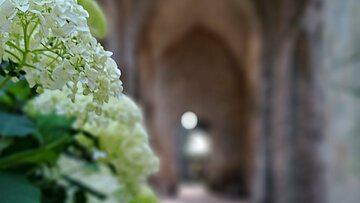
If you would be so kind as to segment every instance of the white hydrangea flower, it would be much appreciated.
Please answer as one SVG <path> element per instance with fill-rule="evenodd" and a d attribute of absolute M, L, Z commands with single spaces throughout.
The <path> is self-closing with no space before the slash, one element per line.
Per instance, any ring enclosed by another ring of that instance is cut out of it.
<path fill-rule="evenodd" d="M 60 114 L 76 117 L 75 128 L 85 130 L 98 138 L 99 142 L 100 148 L 95 150 L 96 156 L 100 158 L 104 162 L 110 164 L 116 169 L 120 182 L 125 185 L 130 195 L 135 196 L 140 186 L 146 183 L 147 177 L 158 170 L 159 165 L 159 161 L 150 147 L 147 133 L 141 124 L 142 120 L 141 111 L 131 99 L 124 95 L 118 98 L 110 97 L 108 103 L 103 104 L 103 114 L 97 115 L 93 112 L 89 114 L 86 109 L 91 105 L 91 99 L 83 95 L 77 94 L 75 102 L 72 102 L 67 96 L 67 91 L 72 91 L 69 89 L 64 89 L 64 91 L 54 90 L 46 90 L 36 98 L 29 102 L 27 109 L 28 114 L 45 114 L 53 112 Z M 83 145 L 91 147 L 85 140 Z M 101 156 L 98 156 L 99 152 L 99 149 Z M 79 140 L 87 138 L 83 137 Z"/>
<path fill-rule="evenodd" d="M 110 96 L 116 97 L 120 95 L 122 90 L 122 84 L 119 78 L 121 73 L 113 59 L 111 57 L 112 53 L 105 50 L 91 34 L 87 23 L 88 13 L 82 6 L 78 5 L 76 0 L 0 0 L 0 61 L 5 60 L 11 60 L 17 64 L 17 73 L 22 70 L 26 72 L 25 76 L 31 87 L 38 85 L 42 88 L 51 90 L 62 89 L 66 86 L 73 89 L 68 96 L 74 100 L 74 94 L 77 90 L 78 84 L 82 86 L 83 91 L 88 95 L 92 96 L 94 109 L 88 108 L 91 110 L 99 109 L 104 102 L 107 102 Z"/>
<path fill-rule="evenodd" d="M 15 12 L 15 7 L 10 1 L 4 0 L 0 0 L 0 25 L 1 31 L 7 31 L 10 27 L 11 23 L 10 20 L 14 14 Z"/>

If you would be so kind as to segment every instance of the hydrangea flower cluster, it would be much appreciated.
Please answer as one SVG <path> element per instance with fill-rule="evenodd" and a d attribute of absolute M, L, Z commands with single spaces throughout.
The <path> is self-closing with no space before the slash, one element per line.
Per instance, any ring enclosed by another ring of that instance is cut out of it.
<path fill-rule="evenodd" d="M 16 63 L 16 70 L 12 71 L 16 74 L 24 74 L 31 87 L 38 85 L 39 90 L 46 89 L 54 90 L 68 87 L 71 91 L 68 96 L 74 101 L 76 93 L 81 91 L 83 95 L 88 95 L 92 97 L 92 102 L 88 104 L 87 108 L 100 114 L 102 104 L 108 102 L 111 96 L 120 96 L 122 89 L 122 85 L 119 79 L 120 75 L 120 71 L 115 62 L 111 57 L 112 53 L 104 50 L 103 48 L 91 34 L 87 23 L 88 13 L 83 7 L 77 4 L 76 0 L 0 0 L 0 62 L 10 60 Z M 80 83 L 81 90 L 77 89 Z"/>
<path fill-rule="evenodd" d="M 122 94 L 122 84 L 119 78 L 121 73 L 111 56 L 111 52 L 106 51 L 91 34 L 87 20 L 89 16 L 88 12 L 74 0 L 0 0 L 0 63 L 4 61 L 12 64 L 1 70 L 1 76 L 0 87 L 10 79 L 23 79 L 22 74 L 31 87 L 36 87 L 40 95 L 28 103 L 25 111 L 31 115 L 55 113 L 76 118 L 74 128 L 80 131 L 86 131 L 95 136 L 98 141 L 96 145 L 80 132 L 76 137 L 78 141 L 94 153 L 94 159 L 107 165 L 111 165 L 116 172 L 119 182 L 127 193 L 128 200 L 138 197 L 144 190 L 147 177 L 158 170 L 159 161 L 150 147 L 147 133 L 141 124 L 142 120 L 140 109 L 129 98 Z"/>
<path fill-rule="evenodd" d="M 86 113 L 85 108 L 91 101 L 88 97 L 81 95 L 77 95 L 76 101 L 72 102 L 67 96 L 66 92 L 71 90 L 66 88 L 65 91 L 53 90 L 46 90 L 41 95 L 30 101 L 27 107 L 27 112 L 31 115 L 40 113 L 45 114 L 53 112 L 64 115 L 76 117 L 75 128 L 81 129 L 86 131 L 97 137 L 99 141 L 99 149 L 95 149 L 90 143 L 85 136 L 79 135 L 78 140 L 94 150 L 94 156 L 100 160 L 113 166 L 117 173 L 120 182 L 124 185 L 130 196 L 135 196 L 140 189 L 139 188 L 146 183 L 147 177 L 158 170 L 159 164 L 159 160 L 150 148 L 147 133 L 141 124 L 142 118 L 140 110 L 137 106 L 131 99 L 124 95 L 119 98 L 110 97 L 109 102 L 103 105 L 103 113 L 99 116 L 94 113 L 90 114 Z"/>

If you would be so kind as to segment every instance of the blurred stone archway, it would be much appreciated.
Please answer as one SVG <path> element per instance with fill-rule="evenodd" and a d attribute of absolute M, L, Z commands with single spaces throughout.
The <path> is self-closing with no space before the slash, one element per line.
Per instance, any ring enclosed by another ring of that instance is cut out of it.
<path fill-rule="evenodd" d="M 161 109 L 167 108 L 172 98 L 167 98 L 171 91 L 165 87 L 177 82 L 175 80 L 166 83 L 170 74 L 187 70 L 177 64 L 179 60 L 186 64 L 186 60 L 177 59 L 188 49 L 202 50 L 196 46 L 206 49 L 190 55 L 200 56 L 218 49 L 223 51 L 213 51 L 216 55 L 202 64 L 212 63 L 221 64 L 222 74 L 237 72 L 240 86 L 237 93 L 247 98 L 240 101 L 238 106 L 244 106 L 251 101 L 246 123 L 249 148 L 246 154 L 252 158 L 245 168 L 252 173 L 247 178 L 251 198 L 254 202 L 279 203 L 325 202 L 324 158 L 322 153 L 323 141 L 322 104 L 321 94 L 322 82 L 321 73 L 323 64 L 319 58 L 322 48 L 321 18 L 322 0 L 307 0 L 303 1 L 291 0 L 270 2 L 266 0 L 181 0 L 141 0 L 137 1 L 125 0 L 103 0 L 109 11 L 120 8 L 112 14 L 121 17 L 112 19 L 111 23 L 116 25 L 109 38 L 121 41 L 121 47 L 112 42 L 108 46 L 114 46 L 115 57 L 124 62 L 124 74 L 123 79 L 126 83 L 125 89 L 142 103 L 152 137 L 153 145 L 158 152 L 163 162 L 162 170 L 156 182 L 163 191 L 173 191 L 177 182 L 177 176 L 173 148 L 173 137 L 169 129 L 161 127 L 163 121 L 167 123 L 177 116 L 164 115 Z M 208 44 L 204 47 L 193 42 L 199 34 Z M 217 70 L 210 67 L 211 72 Z M 243 172 L 239 168 L 238 175 Z M 225 59 L 226 63 L 219 63 Z M 205 77 L 198 80 L 205 81 Z"/>
<path fill-rule="evenodd" d="M 254 183 L 256 158 L 255 152 L 256 136 L 256 105 L 258 101 L 256 94 L 258 72 L 257 68 L 258 44 L 256 25 L 251 9 L 245 2 L 238 6 L 238 1 L 213 2 L 159 1 L 154 8 L 139 42 L 138 74 L 138 95 L 144 104 L 146 113 L 150 122 L 149 127 L 152 132 L 155 145 L 163 161 L 162 169 L 157 180 L 159 186 L 165 190 L 174 188 L 177 184 L 177 175 L 174 150 L 173 146 L 176 127 L 181 115 L 186 109 L 195 111 L 204 119 L 209 121 L 213 127 L 215 150 L 209 164 L 209 184 L 218 190 L 241 190 L 249 194 Z M 212 15 L 215 11 L 219 15 Z"/>
<path fill-rule="evenodd" d="M 213 142 L 213 151 L 210 157 L 207 169 L 207 180 L 210 186 L 219 191 L 234 190 L 233 193 L 246 193 L 249 189 L 254 169 L 254 152 L 252 146 L 254 142 L 251 126 L 251 117 L 254 113 L 255 108 L 253 94 L 243 69 L 239 69 L 235 59 L 223 43 L 220 38 L 203 28 L 196 27 L 188 31 L 186 35 L 167 50 L 165 55 L 154 74 L 154 89 L 153 107 L 156 111 L 153 118 L 155 125 L 161 132 L 158 139 L 164 140 L 164 136 L 172 138 L 169 144 L 164 142 L 162 148 L 173 157 L 175 147 L 170 144 L 175 142 L 182 112 L 194 111 L 202 121 L 206 123 Z M 170 160 L 176 161 L 175 157 Z"/>

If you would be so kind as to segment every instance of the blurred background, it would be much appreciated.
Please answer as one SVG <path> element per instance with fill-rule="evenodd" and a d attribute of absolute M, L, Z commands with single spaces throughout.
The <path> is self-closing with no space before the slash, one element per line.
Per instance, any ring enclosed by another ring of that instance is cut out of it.
<path fill-rule="evenodd" d="M 135 98 L 142 107 L 147 127 L 151 135 L 151 143 L 161 160 L 161 171 L 151 179 L 151 183 L 166 203 L 225 203 L 229 202 L 284 203 L 360 203 L 360 138 L 358 125 L 360 113 L 358 97 L 360 93 L 360 0 L 354 0 L 131 0 L 98 0 L 108 17 L 109 35 L 102 41 L 106 48 L 114 52 L 114 59 L 120 64 L 125 93 Z"/>

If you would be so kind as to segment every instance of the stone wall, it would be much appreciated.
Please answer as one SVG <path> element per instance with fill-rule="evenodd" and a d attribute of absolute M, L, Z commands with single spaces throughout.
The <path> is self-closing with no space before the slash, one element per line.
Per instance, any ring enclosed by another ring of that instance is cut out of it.
<path fill-rule="evenodd" d="M 360 72 L 360 26 L 359 22 L 360 16 L 360 2 L 355 0 L 346 0 L 342 1 L 328 0 L 325 18 L 326 19 L 325 36 L 325 48 L 324 55 L 326 66 L 325 76 L 326 80 L 326 97 L 328 102 L 327 109 L 328 118 L 327 133 L 327 141 L 329 145 L 326 152 L 329 166 L 328 180 L 329 190 L 329 203 L 343 202 L 346 203 L 356 203 L 360 201 L 360 169 L 359 165 L 360 161 L 360 155 L 359 151 L 360 147 L 359 115 L 360 105 L 359 94 L 360 82 L 359 78 Z"/>

